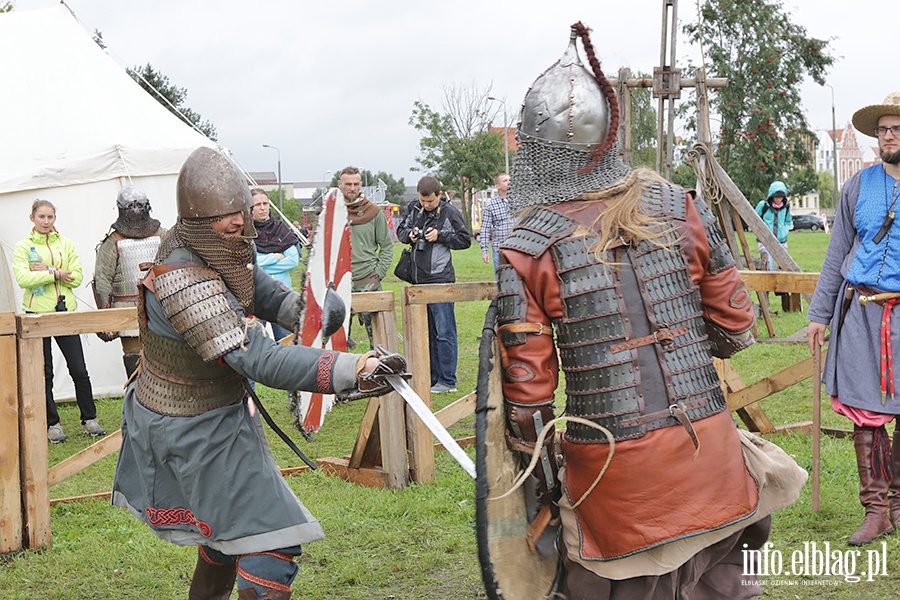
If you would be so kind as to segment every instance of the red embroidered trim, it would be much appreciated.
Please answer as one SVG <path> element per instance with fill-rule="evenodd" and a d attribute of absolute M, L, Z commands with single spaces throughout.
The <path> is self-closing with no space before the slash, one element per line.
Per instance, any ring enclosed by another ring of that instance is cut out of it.
<path fill-rule="evenodd" d="M 260 586 L 271 589 L 275 589 L 286 592 L 291 592 L 291 587 L 280 583 L 252 575 L 239 567 L 239 563 L 238 561 L 237 574 L 247 581 Z"/>
<path fill-rule="evenodd" d="M 336 359 L 336 355 L 332 352 L 324 352 L 320 357 L 317 368 L 317 390 L 322 393 L 329 393 L 332 389 L 332 369 Z"/>
<path fill-rule="evenodd" d="M 149 507 L 145 507 L 145 513 L 149 524 L 155 526 L 166 526 L 187 524 L 195 526 L 204 537 L 209 537 L 212 533 L 211 527 L 207 523 L 200 521 L 196 518 L 191 510 L 182 508 L 161 509 Z"/>

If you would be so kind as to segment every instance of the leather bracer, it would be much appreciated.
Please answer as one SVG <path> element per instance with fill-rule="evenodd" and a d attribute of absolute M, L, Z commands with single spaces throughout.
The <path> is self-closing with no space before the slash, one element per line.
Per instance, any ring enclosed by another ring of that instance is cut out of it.
<path fill-rule="evenodd" d="M 505 404 L 507 420 L 507 442 L 510 449 L 518 453 L 523 469 L 530 463 L 538 436 L 543 427 L 554 418 L 553 401 L 543 403 L 526 405 L 509 403 Z M 538 462 L 531 474 L 536 486 L 539 502 L 542 506 L 555 502 L 559 497 L 560 487 L 558 481 L 558 463 L 555 452 L 555 424 L 544 438 Z"/>

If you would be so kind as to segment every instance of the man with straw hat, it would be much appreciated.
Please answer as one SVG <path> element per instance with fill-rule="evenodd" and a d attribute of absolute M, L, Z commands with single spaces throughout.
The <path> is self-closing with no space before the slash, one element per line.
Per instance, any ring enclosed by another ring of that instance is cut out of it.
<path fill-rule="evenodd" d="M 891 319 L 893 307 L 900 302 L 900 224 L 895 222 L 900 185 L 900 92 L 892 92 L 882 103 L 864 107 L 854 114 L 852 121 L 858 131 L 878 139 L 881 162 L 857 173 L 844 184 L 831 237 L 818 283 L 809 311 L 808 339 L 811 352 L 824 343 L 826 325 L 831 325 L 831 341 L 824 368 L 823 380 L 835 411 L 849 418 L 854 424 L 853 436 L 860 482 L 860 500 L 865 509 L 865 520 L 848 541 L 852 545 L 865 545 L 892 531 L 900 522 L 900 432 L 895 428 L 892 444 L 884 426 L 900 414 L 900 398 L 895 394 L 893 364 L 899 353 L 892 349 L 892 339 L 900 340 L 900 323 Z"/>

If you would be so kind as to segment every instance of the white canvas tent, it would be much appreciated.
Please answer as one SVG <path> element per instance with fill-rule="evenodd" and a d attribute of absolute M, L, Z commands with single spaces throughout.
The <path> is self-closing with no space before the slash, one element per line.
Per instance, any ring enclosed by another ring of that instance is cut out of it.
<path fill-rule="evenodd" d="M 93 276 L 95 248 L 117 217 L 115 201 L 119 188 L 130 183 L 144 188 L 150 199 L 154 216 L 167 228 L 175 222 L 175 184 L 178 171 L 188 155 L 198 147 L 216 145 L 177 118 L 142 89 L 95 42 L 64 4 L 47 10 L 0 12 L 0 205 L 4 214 L 0 222 L 0 310 L 21 312 L 22 292 L 11 276 L 12 247 L 32 228 L 28 216 L 35 198 L 48 199 L 57 207 L 57 230 L 74 240 L 84 269 L 85 283 L 75 291 L 80 310 L 95 310 L 89 283 Z M 121 395 L 125 376 L 119 341 L 106 344 L 94 335 L 83 335 L 83 340 L 95 396 Z M 61 355 L 54 346 L 55 395 L 59 398 L 74 398 L 74 389 Z"/>

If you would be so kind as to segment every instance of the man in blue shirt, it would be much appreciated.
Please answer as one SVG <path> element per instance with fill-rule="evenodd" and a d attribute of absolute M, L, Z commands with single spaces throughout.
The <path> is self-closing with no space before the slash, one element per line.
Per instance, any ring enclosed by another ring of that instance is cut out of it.
<path fill-rule="evenodd" d="M 900 189 L 900 92 L 893 92 L 882 103 L 865 107 L 853 114 L 853 124 L 862 134 L 877 137 L 882 163 L 863 169 L 844 184 L 830 241 L 809 313 L 808 339 L 811 352 L 823 344 L 826 325 L 831 324 L 831 341 L 824 368 L 823 380 L 835 411 L 854 423 L 853 436 L 860 482 L 860 500 L 865 509 L 865 521 L 849 539 L 850 545 L 863 545 L 893 531 L 900 523 L 900 433 L 895 426 L 892 443 L 884 426 L 900 414 L 900 397 L 895 393 L 894 359 L 900 360 L 900 352 L 893 350 L 892 339 L 900 339 L 900 319 L 892 319 L 893 306 L 900 304 L 900 227 L 894 217 Z"/>

